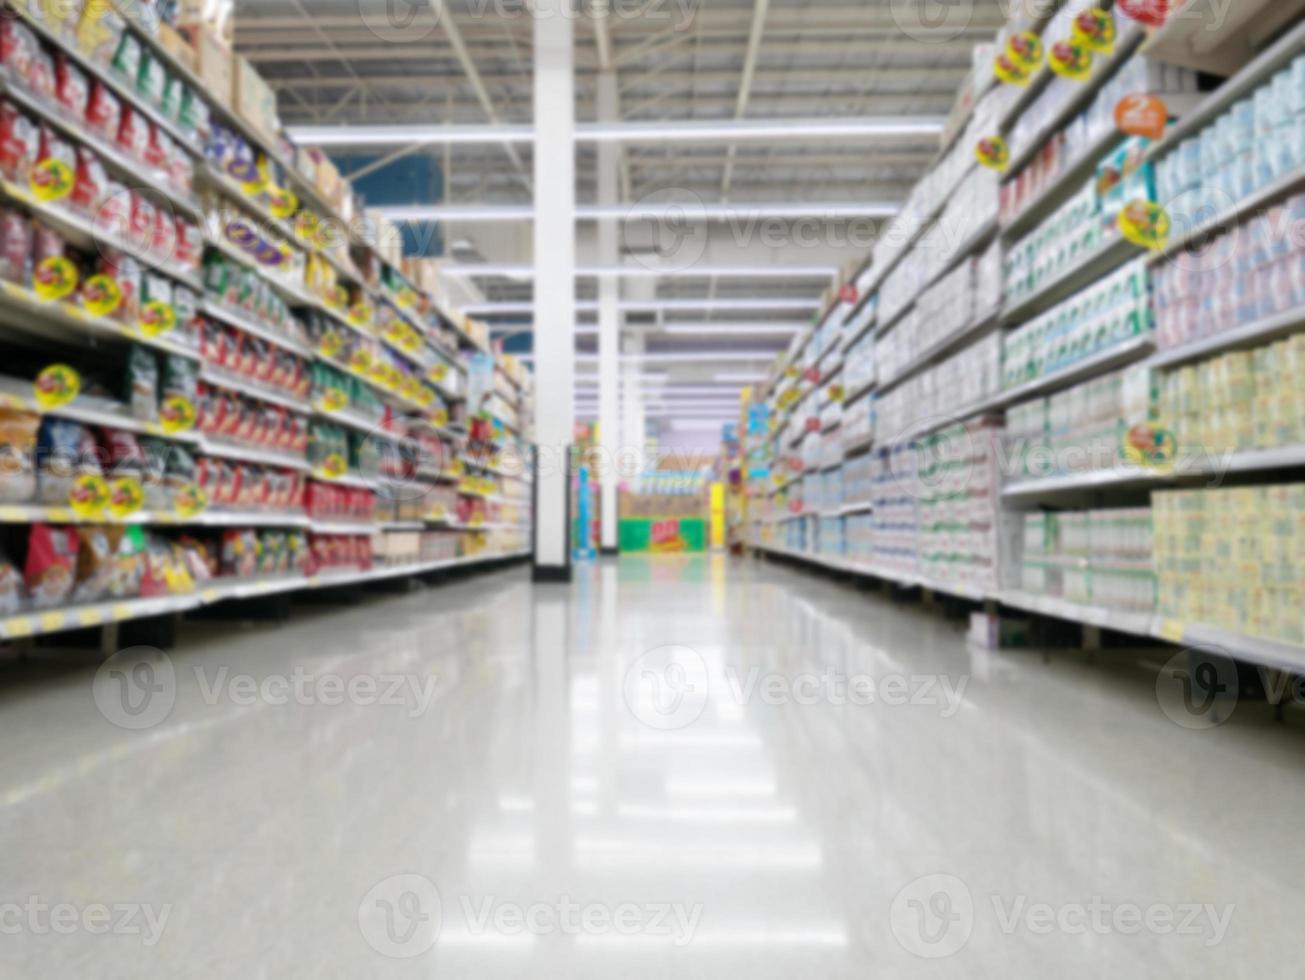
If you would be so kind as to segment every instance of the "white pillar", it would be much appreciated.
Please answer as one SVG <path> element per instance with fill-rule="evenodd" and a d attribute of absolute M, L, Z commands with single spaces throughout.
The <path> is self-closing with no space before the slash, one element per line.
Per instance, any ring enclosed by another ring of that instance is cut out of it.
<path fill-rule="evenodd" d="M 642 471 L 645 464 L 644 454 L 646 442 L 643 396 L 641 383 L 642 365 L 632 359 L 623 365 L 621 372 L 623 386 L 622 401 L 621 461 L 626 469 L 625 476 L 631 476 Z M 644 352 L 644 338 L 637 333 L 624 338 L 621 345 L 623 352 L 627 355 L 638 355 Z M 636 461 L 632 472 L 630 465 L 631 460 Z"/>
<path fill-rule="evenodd" d="M 567 458 L 574 434 L 575 303 L 574 282 L 575 259 L 573 22 L 565 0 L 534 0 L 534 44 L 534 334 L 536 425 L 540 464 L 537 476 L 534 569 L 535 580 L 570 580 L 570 514 Z"/>
<path fill-rule="evenodd" d="M 615 551 L 617 544 L 618 501 L 616 464 L 621 444 L 619 395 L 619 350 L 620 316 L 618 308 L 620 286 L 618 277 L 604 276 L 598 282 L 598 359 L 600 457 L 606 465 L 606 471 L 601 474 L 601 526 L 600 547 L 603 552 Z M 597 198 L 599 205 L 613 205 L 618 201 L 619 149 L 617 143 L 606 141 L 598 145 Z M 617 77 L 611 69 L 598 73 L 597 114 L 599 122 L 617 121 Z M 618 264 L 618 228 L 614 218 L 598 222 L 597 265 L 610 267 Z"/>

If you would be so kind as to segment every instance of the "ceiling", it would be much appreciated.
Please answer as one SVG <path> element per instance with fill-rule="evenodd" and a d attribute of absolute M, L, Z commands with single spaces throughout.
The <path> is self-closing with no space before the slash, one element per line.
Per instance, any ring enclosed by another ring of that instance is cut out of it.
<path fill-rule="evenodd" d="M 587 0 L 585 10 L 606 9 L 607 16 L 578 16 L 575 31 L 577 121 L 595 121 L 599 72 L 615 72 L 621 120 L 714 121 L 867 116 L 944 117 L 971 65 L 973 46 L 1000 28 L 1008 0 L 814 0 Z M 284 124 L 440 124 L 531 123 L 532 25 L 524 0 L 237 0 L 236 46 L 277 89 Z M 703 143 L 628 143 L 620 148 L 620 196 L 626 202 L 666 193 L 689 194 L 705 202 L 902 201 L 937 151 L 936 137 L 882 141 L 828 139 Z M 524 205 L 532 202 L 530 144 L 425 146 L 446 177 L 444 200 L 413 203 Z M 658 297 L 817 298 L 830 283 L 826 279 L 778 274 L 769 278 L 667 278 L 642 288 Z M 529 235 L 461 222 L 445 232 L 460 261 L 528 264 Z M 859 228 L 830 229 L 814 247 L 770 247 L 771 262 L 841 266 L 868 253 L 866 218 Z M 711 264 L 757 265 L 755 234 L 742 243 L 738 227 L 711 230 Z M 595 202 L 597 157 L 593 143 L 577 145 L 577 203 Z M 701 321 L 807 322 L 811 313 L 788 311 L 673 315 Z M 478 290 L 490 301 L 530 299 L 530 282 L 499 277 L 477 278 Z M 649 349 L 680 349 L 695 343 L 719 349 L 723 339 L 652 332 Z M 783 337 L 738 338 L 732 345 L 772 352 L 786 345 Z M 594 297 L 595 280 L 579 279 L 577 296 Z"/>

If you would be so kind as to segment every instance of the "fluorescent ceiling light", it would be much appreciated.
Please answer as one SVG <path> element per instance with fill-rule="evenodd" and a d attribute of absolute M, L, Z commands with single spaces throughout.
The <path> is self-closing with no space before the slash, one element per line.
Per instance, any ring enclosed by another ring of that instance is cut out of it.
<path fill-rule="evenodd" d="M 713 363 L 725 361 L 772 361 L 778 352 L 774 351 L 743 351 L 727 350 L 721 351 L 666 352 L 621 355 L 620 359 L 622 363 Z M 598 354 L 577 353 L 575 359 L 577 363 L 586 363 L 597 364 Z M 531 365 L 534 361 L 534 355 L 515 355 L 517 360 Z"/>
<path fill-rule="evenodd" d="M 767 381 L 768 375 L 743 372 L 719 372 L 714 375 L 714 380 L 723 383 L 729 383 L 752 384 Z"/>
<path fill-rule="evenodd" d="M 577 267 L 574 271 L 575 276 L 587 278 L 605 276 L 624 278 L 702 278 L 721 277 L 744 278 L 768 278 L 776 276 L 820 278 L 831 278 L 839 273 L 838 267 L 817 265 L 787 265 L 778 264 L 755 266 L 692 266 L 685 268 L 663 268 L 635 266 Z M 486 264 L 441 265 L 441 272 L 462 277 L 489 276 L 533 278 L 535 273 L 534 265 Z"/>
<path fill-rule="evenodd" d="M 714 310 L 775 311 L 817 310 L 822 304 L 818 297 L 812 299 L 790 298 L 753 298 L 731 299 L 724 298 L 631 300 L 619 301 L 617 309 L 627 312 L 655 312 L 669 310 L 690 310 L 697 311 Z M 534 305 L 532 301 L 506 301 L 475 303 L 463 306 L 460 311 L 469 316 L 496 316 L 534 313 Z M 597 311 L 597 300 L 576 300 L 574 309 L 578 312 Z"/>
<path fill-rule="evenodd" d="M 814 218 L 828 220 L 855 218 L 890 218 L 901 212 L 900 203 L 879 201 L 843 202 L 765 202 L 728 204 L 685 202 L 608 205 L 578 205 L 575 209 L 576 220 L 587 221 L 608 219 L 637 221 L 664 220 L 685 223 L 693 221 L 756 220 L 767 218 Z M 431 222 L 436 221 L 501 222 L 534 220 L 534 205 L 480 205 L 458 206 L 418 204 L 380 207 L 377 211 L 393 222 Z"/>
<path fill-rule="evenodd" d="M 577 123 L 574 128 L 575 142 L 670 142 L 772 140 L 830 138 L 844 139 L 931 138 L 943 132 L 944 119 L 933 117 L 905 116 L 901 117 L 812 117 L 746 120 L 626 121 L 606 123 Z M 432 144 L 494 143 L 533 143 L 535 136 L 533 125 L 495 123 L 484 125 L 375 125 L 291 126 L 286 133 L 295 144 L 324 147 L 341 146 L 402 146 Z"/>
<path fill-rule="evenodd" d="M 669 419 L 672 430 L 691 432 L 714 431 L 721 429 L 721 423 L 717 420 L 702 418 L 673 417 Z"/>

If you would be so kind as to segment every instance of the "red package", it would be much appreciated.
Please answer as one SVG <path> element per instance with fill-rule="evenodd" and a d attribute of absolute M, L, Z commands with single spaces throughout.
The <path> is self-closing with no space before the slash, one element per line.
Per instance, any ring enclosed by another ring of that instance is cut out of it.
<path fill-rule="evenodd" d="M 165 164 L 165 168 L 170 182 L 175 188 L 189 192 L 193 186 L 194 170 L 193 162 L 189 154 L 185 151 L 174 141 L 169 140 L 170 146 Z"/>
<path fill-rule="evenodd" d="M 164 208 L 160 207 L 155 210 L 152 243 L 152 250 L 153 254 L 163 259 L 175 259 L 177 248 L 176 223 L 175 218 Z"/>
<path fill-rule="evenodd" d="M 31 60 L 25 77 L 30 90 L 41 99 L 48 100 L 54 100 L 56 87 L 56 77 L 54 60 L 51 55 L 42 49 L 38 49 L 34 54 Z"/>
<path fill-rule="evenodd" d="M 168 157 L 168 148 L 169 138 L 157 126 L 150 124 L 148 128 L 148 135 L 143 147 L 143 158 L 146 163 L 153 168 L 166 171 L 166 164 Z"/>
<path fill-rule="evenodd" d="M 222 438 L 230 440 L 235 438 L 240 424 L 240 405 L 238 399 L 229 392 L 221 392 L 216 396 L 221 400 L 220 413 L 220 424 L 217 432 Z"/>
<path fill-rule="evenodd" d="M 145 118 L 129 105 L 121 105 L 119 124 L 116 141 L 123 150 L 135 159 L 144 160 L 147 147 L 149 143 L 149 125 Z"/>
<path fill-rule="evenodd" d="M 246 337 L 246 343 L 252 354 L 253 360 L 251 371 L 252 377 L 257 381 L 267 384 L 271 376 L 274 363 L 274 359 L 268 342 L 258 337 Z"/>
<path fill-rule="evenodd" d="M 157 209 L 143 194 L 136 192 L 131 194 L 131 212 L 129 228 L 129 238 L 132 243 L 143 250 L 148 251 L 153 244 L 155 227 L 157 218 Z"/>
<path fill-rule="evenodd" d="M 30 74 L 32 60 L 40 49 L 39 43 L 31 30 L 11 15 L 0 19 L 0 61 L 13 76 L 26 79 Z"/>
<path fill-rule="evenodd" d="M 37 222 L 33 222 L 33 243 L 32 256 L 34 265 L 38 265 L 46 259 L 54 257 L 63 257 L 65 253 L 65 244 L 61 236 L 53 230 Z"/>
<path fill-rule="evenodd" d="M 7 178 L 16 182 L 25 182 L 31 167 L 37 161 L 40 148 L 40 132 L 35 123 L 8 100 L 2 100 L 0 104 L 0 171 Z M 10 21 L 0 19 L 0 25 Z"/>
<path fill-rule="evenodd" d="M 101 271 L 112 277 L 118 286 L 122 298 L 119 306 L 115 313 L 115 317 L 122 322 L 135 324 L 138 318 L 140 302 L 142 270 L 138 261 L 133 257 L 117 253 L 113 253 L 101 261 Z"/>
<path fill-rule="evenodd" d="M 32 226 L 26 215 L 14 209 L 0 209 L 0 279 L 24 285 L 28 284 L 31 278 L 33 239 Z"/>
<path fill-rule="evenodd" d="M 243 399 L 237 399 L 237 422 L 233 437 L 236 441 L 248 444 L 254 431 L 257 412 L 256 408 L 249 402 Z"/>
<path fill-rule="evenodd" d="M 78 552 L 78 537 L 72 528 L 35 524 L 30 530 L 25 567 L 25 585 L 32 604 L 37 609 L 46 609 L 64 605 L 71 591 L 75 580 L 75 569 Z"/>
<path fill-rule="evenodd" d="M 122 110 L 121 103 L 117 96 L 97 79 L 92 85 L 86 102 L 85 119 L 91 131 L 107 140 L 115 141 L 119 135 Z"/>
<path fill-rule="evenodd" d="M 202 318 L 200 332 L 201 355 L 205 362 L 216 367 L 225 367 L 227 362 L 229 347 L 229 340 L 228 333 L 219 323 Z"/>
<path fill-rule="evenodd" d="M 184 269 L 195 272 L 200 266 L 204 244 L 202 232 L 198 226 L 178 216 L 175 222 L 176 246 L 174 251 L 176 263 Z"/>
<path fill-rule="evenodd" d="M 269 423 L 274 428 L 276 420 L 274 414 L 269 421 L 267 409 L 257 403 L 250 402 L 246 407 L 249 414 L 248 428 L 244 437 L 246 442 L 255 446 L 264 446 L 269 433 Z"/>
<path fill-rule="evenodd" d="M 242 475 L 240 466 L 232 462 L 223 460 L 220 464 L 217 485 L 217 502 L 229 506 L 234 505 L 239 498 Z"/>
<path fill-rule="evenodd" d="M 126 239 L 130 231 L 131 213 L 131 193 L 124 185 L 110 178 L 106 178 L 105 188 L 97 207 L 95 215 L 96 226 L 107 234 Z"/>
<path fill-rule="evenodd" d="M 89 100 L 90 88 L 86 75 L 70 61 L 64 52 L 59 51 L 55 63 L 55 94 L 59 102 L 79 120 L 85 116 Z"/>
<path fill-rule="evenodd" d="M 73 144 L 59 136 L 57 132 L 47 125 L 43 123 L 40 128 L 40 138 L 37 162 L 43 163 L 49 160 L 56 160 L 67 166 L 69 174 L 74 174 L 77 163 L 77 155 Z"/>
<path fill-rule="evenodd" d="M 146 464 L 146 457 L 134 433 L 116 429 L 102 428 L 99 433 L 99 443 L 105 454 L 105 466 L 106 476 L 110 478 L 133 476 L 139 478 L 143 475 Z"/>
<path fill-rule="evenodd" d="M 250 378 L 254 373 L 256 354 L 251 345 L 249 336 L 237 331 L 233 336 L 233 341 L 232 345 L 233 353 L 231 364 L 232 369 L 241 375 Z"/>
<path fill-rule="evenodd" d="M 96 216 L 98 220 L 100 202 L 107 192 L 108 180 L 103 166 L 98 156 L 91 150 L 81 146 L 77 151 L 77 159 L 74 185 L 71 197 L 73 206 L 82 212 Z"/>

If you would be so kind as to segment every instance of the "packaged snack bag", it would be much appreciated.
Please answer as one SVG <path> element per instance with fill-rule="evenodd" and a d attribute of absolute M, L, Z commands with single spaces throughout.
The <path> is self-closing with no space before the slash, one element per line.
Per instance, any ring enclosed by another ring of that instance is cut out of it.
<path fill-rule="evenodd" d="M 119 49 L 126 30 L 126 23 L 116 9 L 108 3 L 86 0 L 77 27 L 76 40 L 78 51 L 99 64 L 110 64 Z"/>
<path fill-rule="evenodd" d="M 38 159 L 40 150 L 40 130 L 33 120 L 7 100 L 0 100 L 0 173 L 6 178 L 17 183 L 25 183 L 32 167 Z M 0 24 L 10 23 L 0 19 Z"/>
<path fill-rule="evenodd" d="M 13 615 L 20 611 L 25 599 L 23 578 L 16 565 L 0 551 L 0 615 Z"/>
<path fill-rule="evenodd" d="M 64 52 L 59 51 L 55 60 L 55 95 L 61 105 L 77 119 L 85 118 L 90 92 L 90 85 L 85 74 L 73 64 Z"/>
<path fill-rule="evenodd" d="M 99 80 L 95 80 L 92 84 L 87 98 L 85 120 L 91 132 L 108 141 L 116 141 L 121 126 L 122 103 L 112 91 Z"/>
<path fill-rule="evenodd" d="M 118 33 L 116 49 L 113 54 L 110 65 L 124 80 L 133 85 L 137 84 L 141 69 L 142 59 L 142 48 L 140 42 L 133 33 L 124 29 Z"/>
<path fill-rule="evenodd" d="M 31 59 L 26 76 L 27 85 L 31 91 L 43 100 L 53 101 L 55 97 L 56 85 L 56 76 L 54 60 L 50 53 L 39 47 Z"/>
<path fill-rule="evenodd" d="M 114 545 L 107 528 L 86 527 L 78 529 L 77 534 L 79 545 L 77 555 L 76 576 L 71 598 L 74 603 L 90 603 L 100 601 L 108 595 L 114 576 Z"/>
<path fill-rule="evenodd" d="M 140 443 L 145 456 L 145 464 L 142 476 L 142 485 L 144 492 L 145 508 L 152 511 L 167 511 L 173 508 L 165 483 L 167 465 L 174 444 L 162 439 L 152 438 L 141 438 Z"/>
<path fill-rule="evenodd" d="M 120 109 L 119 124 L 116 140 L 118 146 L 132 158 L 143 161 L 149 141 L 149 125 L 147 120 L 128 104 L 123 104 Z"/>
<path fill-rule="evenodd" d="M 39 43 L 30 28 L 14 17 L 5 17 L 0 22 L 0 63 L 17 78 L 27 78 L 30 72 L 32 61 L 40 49 Z"/>
<path fill-rule="evenodd" d="M 159 373 L 157 359 L 151 350 L 137 344 L 132 347 L 128 357 L 127 372 L 126 400 L 132 416 L 145 422 L 158 422 L 158 412 Z"/>
<path fill-rule="evenodd" d="M 105 189 L 100 199 L 95 212 L 95 221 L 97 228 L 103 229 L 106 234 L 125 239 L 130 233 L 131 224 L 132 194 L 123 183 L 106 177 Z"/>
<path fill-rule="evenodd" d="M 36 496 L 36 473 L 35 469 L 37 436 L 41 417 L 35 413 L 0 407 L 0 501 L 15 503 L 30 501 Z"/>
<path fill-rule="evenodd" d="M 42 421 L 38 434 L 37 463 L 37 498 L 40 503 L 55 506 L 64 506 L 69 503 L 75 480 L 81 476 L 103 476 L 95 442 L 89 431 L 76 422 L 45 416 Z"/>
<path fill-rule="evenodd" d="M 78 546 L 77 536 L 73 528 L 34 524 L 30 531 L 24 577 L 26 589 L 33 608 L 48 609 L 66 604 L 74 585 Z"/>
<path fill-rule="evenodd" d="M 31 223 L 23 213 L 14 209 L 4 208 L 0 210 L 0 279 L 25 286 L 30 284 L 32 271 L 33 233 Z"/>
<path fill-rule="evenodd" d="M 85 147 L 79 147 L 76 152 L 75 180 L 71 196 L 71 203 L 74 208 L 88 215 L 98 215 L 100 203 L 107 191 L 109 183 L 102 162 L 95 152 Z"/>
<path fill-rule="evenodd" d="M 117 535 L 116 546 L 114 550 L 113 571 L 109 587 L 109 595 L 115 598 L 129 598 L 139 596 L 144 567 L 145 533 L 139 525 L 132 525 L 124 528 L 109 528 L 110 539 Z"/>

